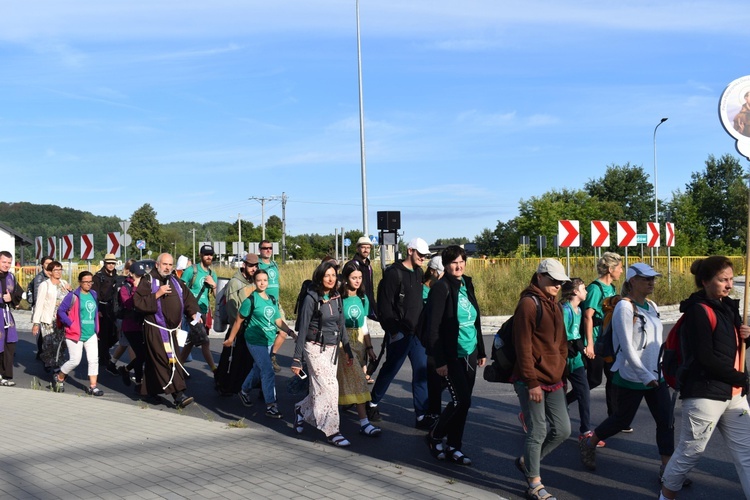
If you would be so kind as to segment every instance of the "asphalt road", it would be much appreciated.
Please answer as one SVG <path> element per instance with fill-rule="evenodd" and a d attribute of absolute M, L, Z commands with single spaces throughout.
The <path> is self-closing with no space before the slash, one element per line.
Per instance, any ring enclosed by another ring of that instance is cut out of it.
<path fill-rule="evenodd" d="M 354 412 L 342 412 L 341 432 L 353 442 L 352 450 L 396 463 L 431 471 L 496 493 L 505 498 L 524 498 L 525 482 L 513 464 L 514 458 L 521 453 L 523 437 L 517 418 L 519 407 L 511 385 L 487 383 L 478 375 L 464 440 L 464 451 L 474 462 L 473 467 L 461 467 L 434 460 L 430 455 L 423 439 L 425 433 L 415 429 L 410 390 L 410 369 L 407 361 L 381 404 L 383 434 L 378 440 L 357 435 L 358 423 Z M 585 471 L 579 461 L 577 442 L 578 417 L 575 407 L 571 406 L 573 436 L 542 462 L 542 475 L 545 485 L 560 499 L 657 499 L 659 462 L 655 443 L 655 426 L 644 403 L 633 423 L 634 433 L 615 436 L 607 440 L 607 446 L 598 452 L 598 469 L 595 474 Z M 285 368 L 277 377 L 277 389 L 280 409 L 286 418 L 273 421 L 264 416 L 264 405 L 260 401 L 251 408 L 244 407 L 237 397 L 221 397 L 213 390 L 213 379 L 198 349 L 193 350 L 194 360 L 186 365 L 192 374 L 187 393 L 195 397 L 196 403 L 182 412 L 187 416 L 229 423 L 242 419 L 250 426 L 264 427 L 270 432 L 291 434 L 292 407 L 299 397 L 290 395 L 285 390 L 293 348 L 292 342 L 287 340 L 280 353 L 279 362 Z M 735 469 L 721 437 L 717 432 L 691 477 L 695 483 L 683 492 L 680 499 L 717 498 L 735 499 L 743 497 Z M 21 330 L 16 357 L 15 379 L 19 388 L 1 390 L 22 390 L 41 380 L 45 387 L 51 378 L 34 358 L 35 346 L 29 330 Z M 119 377 L 104 372 L 100 376 L 100 386 L 106 393 L 105 398 L 131 405 L 141 404 L 132 389 L 124 386 Z M 592 390 L 592 423 L 597 424 L 606 417 L 603 387 Z M 66 383 L 66 392 L 82 390 L 86 379 L 84 362 Z M 221 346 L 221 338 L 211 338 L 211 347 L 217 361 Z M 323 438 L 321 433 L 308 429 L 301 439 L 318 440 Z M 166 404 L 154 407 L 156 411 L 175 412 Z M 679 402 L 676 411 L 678 437 L 681 413 Z M 490 346 L 490 337 L 485 337 L 486 346 Z M 379 349 L 380 339 L 376 338 L 374 344 Z"/>

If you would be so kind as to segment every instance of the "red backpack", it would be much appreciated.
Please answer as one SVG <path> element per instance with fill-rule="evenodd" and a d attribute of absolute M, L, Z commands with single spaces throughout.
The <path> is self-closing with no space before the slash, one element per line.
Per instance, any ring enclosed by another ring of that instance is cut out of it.
<path fill-rule="evenodd" d="M 685 318 L 685 313 L 678 320 L 668 334 L 666 339 L 660 348 L 659 359 L 659 368 L 667 384 L 675 390 L 679 391 L 685 369 L 689 366 L 693 358 L 691 354 L 687 353 L 682 333 L 682 329 Z M 716 315 L 713 309 L 704 303 L 699 303 L 704 309 L 708 318 L 712 332 L 716 329 L 717 321 Z"/>

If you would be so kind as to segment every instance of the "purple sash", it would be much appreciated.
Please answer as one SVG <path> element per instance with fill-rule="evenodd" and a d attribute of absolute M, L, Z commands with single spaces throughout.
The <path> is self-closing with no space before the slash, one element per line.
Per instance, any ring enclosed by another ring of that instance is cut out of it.
<path fill-rule="evenodd" d="M 155 317 L 156 324 L 160 326 L 159 330 L 167 355 L 170 360 L 173 358 L 174 354 L 168 346 L 170 346 L 171 334 L 166 324 L 166 320 L 163 314 L 162 305 L 160 300 L 157 300 L 157 311 Z M 183 292 L 176 277 L 172 275 L 169 276 L 172 287 L 176 289 L 180 299 L 180 318 L 183 318 L 184 310 Z M 152 293 L 156 293 L 159 290 L 160 284 L 159 280 L 153 279 L 151 281 L 151 287 Z"/>
<path fill-rule="evenodd" d="M 3 304 L 0 316 L 0 337 L 3 341 L 0 341 L 0 353 L 4 352 L 5 344 L 8 343 L 16 343 L 18 340 L 18 336 L 15 323 L 11 309 L 10 304 Z M 12 273 L 8 272 L 5 278 L 5 290 L 12 295 L 15 288 L 15 279 Z"/>

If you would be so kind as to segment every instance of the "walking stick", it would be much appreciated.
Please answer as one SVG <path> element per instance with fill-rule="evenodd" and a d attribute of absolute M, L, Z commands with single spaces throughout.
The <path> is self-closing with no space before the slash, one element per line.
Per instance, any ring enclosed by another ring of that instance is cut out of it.
<path fill-rule="evenodd" d="M 750 285 L 748 273 L 750 269 L 750 245 L 746 250 L 745 275 L 745 285 L 743 309 L 743 324 L 748 325 L 748 310 L 750 306 Z M 740 368 L 744 373 L 746 370 L 746 343 L 741 340 L 740 353 Z M 748 240 L 747 243 L 750 244 L 750 188 L 748 191 L 748 213 L 747 236 Z"/>

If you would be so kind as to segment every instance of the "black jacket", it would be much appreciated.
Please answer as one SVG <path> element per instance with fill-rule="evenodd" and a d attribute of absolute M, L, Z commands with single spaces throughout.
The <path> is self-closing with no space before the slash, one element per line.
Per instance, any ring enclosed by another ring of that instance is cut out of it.
<path fill-rule="evenodd" d="M 370 259 L 364 258 L 358 254 L 356 254 L 349 262 L 362 272 L 362 286 L 368 298 L 370 306 L 369 318 L 376 321 L 378 320 L 377 311 L 377 306 L 374 294 L 373 272 Z"/>
<path fill-rule="evenodd" d="M 683 324 L 688 358 L 692 357 L 692 361 L 689 361 L 681 388 L 681 398 L 703 398 L 722 401 L 731 399 L 733 386 L 744 387 L 747 375 L 734 368 L 735 358 L 738 349 L 736 328 L 742 324 L 739 312 L 737 301 L 727 298 L 720 300 L 708 299 L 704 291 L 698 291 L 680 304 L 680 311 L 686 315 Z M 716 329 L 712 332 L 708 317 L 703 307 L 698 304 L 702 302 L 712 308 L 716 315 L 717 321 Z"/>
<path fill-rule="evenodd" d="M 298 336 L 295 346 L 294 359 L 302 359 L 305 341 L 317 342 L 326 345 L 337 345 L 341 341 L 345 350 L 350 353 L 348 334 L 346 329 L 342 305 L 342 299 L 338 293 L 332 296 L 330 300 L 324 302 L 314 288 L 310 286 L 299 310 L 299 327 Z"/>
<path fill-rule="evenodd" d="M 104 268 L 103 268 L 93 275 L 92 290 L 96 292 L 99 303 L 110 303 L 114 297 L 116 280 L 117 280 L 117 274 L 114 270 L 112 274 L 108 274 Z"/>
<path fill-rule="evenodd" d="M 457 316 L 460 281 L 452 276 L 446 274 L 431 286 L 424 314 L 422 341 L 425 345 L 428 354 L 434 358 L 436 367 L 444 366 L 450 361 L 458 358 L 458 341 L 459 325 Z M 475 295 L 472 279 L 467 276 L 463 276 L 468 299 L 477 311 L 477 317 L 474 324 L 477 332 L 477 359 L 486 358 L 481 329 L 481 315 Z"/>
<path fill-rule="evenodd" d="M 419 267 L 410 270 L 403 265 L 402 261 L 397 261 L 385 270 L 378 288 L 378 316 L 382 327 L 387 335 L 394 335 L 400 332 L 406 335 L 414 334 L 423 308 L 422 287 L 423 270 Z"/>

